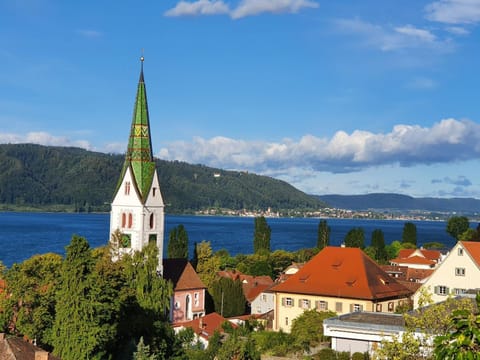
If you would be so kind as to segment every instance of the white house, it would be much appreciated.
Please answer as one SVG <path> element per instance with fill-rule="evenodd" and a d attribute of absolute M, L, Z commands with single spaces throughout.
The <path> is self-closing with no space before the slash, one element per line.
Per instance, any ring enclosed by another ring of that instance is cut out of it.
<path fill-rule="evenodd" d="M 275 297 L 274 293 L 266 289 L 258 294 L 251 302 L 251 314 L 265 314 L 270 311 L 274 309 Z"/>
<path fill-rule="evenodd" d="M 445 300 L 448 295 L 461 295 L 472 289 L 480 289 L 480 242 L 459 241 L 432 274 L 416 292 L 413 297 L 414 304 L 414 308 L 418 308 L 418 302 L 422 292 L 426 290 L 432 294 L 432 300 L 436 303 Z"/>

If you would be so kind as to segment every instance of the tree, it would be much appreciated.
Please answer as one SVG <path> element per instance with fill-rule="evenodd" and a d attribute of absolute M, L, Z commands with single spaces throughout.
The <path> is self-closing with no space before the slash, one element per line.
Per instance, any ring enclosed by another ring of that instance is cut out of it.
<path fill-rule="evenodd" d="M 303 314 L 294 319 L 292 323 L 291 334 L 293 341 L 293 346 L 299 350 L 305 351 L 309 351 L 310 348 L 315 346 L 325 339 L 323 335 L 323 320 L 336 316 L 336 313 L 329 311 L 324 311 L 320 312 L 314 309 L 302 312 Z"/>
<path fill-rule="evenodd" d="M 253 243 L 254 247 L 254 254 L 262 251 L 270 252 L 270 245 L 271 229 L 268 225 L 266 220 L 264 216 L 260 216 L 255 218 L 254 225 L 254 239 Z"/>
<path fill-rule="evenodd" d="M 445 334 L 437 337 L 434 339 L 435 347 L 434 352 L 437 359 L 453 360 L 458 359 L 478 359 L 480 352 L 480 316 L 477 311 L 476 315 L 469 310 L 463 309 L 453 311 L 449 326 Z M 479 294 L 477 294 L 476 300 L 478 308 L 480 301 Z"/>
<path fill-rule="evenodd" d="M 327 225 L 327 221 L 325 220 L 320 220 L 320 221 L 318 225 L 317 248 L 321 250 L 330 244 L 330 236 L 331 228 Z"/>
<path fill-rule="evenodd" d="M 360 228 L 354 228 L 349 231 L 346 235 L 344 239 L 344 243 L 346 247 L 354 247 L 363 249 L 365 246 L 365 237 L 363 228 L 358 227 Z"/>
<path fill-rule="evenodd" d="M 197 261 L 197 265 L 196 270 L 200 278 L 207 288 L 210 290 L 213 284 L 217 278 L 217 273 L 220 269 L 221 261 L 219 257 L 213 256 L 213 252 L 209 241 L 204 240 L 196 245 Z"/>
<path fill-rule="evenodd" d="M 469 226 L 469 221 L 467 217 L 463 216 L 454 216 L 449 219 L 447 223 L 446 232 L 457 240 L 458 240 L 461 234 L 468 230 Z"/>
<path fill-rule="evenodd" d="M 385 262 L 387 259 L 387 252 L 386 252 L 384 236 L 383 231 L 379 229 L 376 229 L 372 232 L 371 245 L 375 250 L 375 257 L 374 259 L 379 262 Z"/>
<path fill-rule="evenodd" d="M 143 337 L 140 337 L 140 339 L 137 345 L 137 349 L 135 353 L 133 355 L 133 360 L 155 360 L 155 356 L 150 353 L 150 346 L 146 345 L 145 345 Z"/>
<path fill-rule="evenodd" d="M 103 315 L 98 312 L 99 304 L 98 298 L 99 292 L 96 288 L 96 280 L 92 275 L 94 261 L 89 244 L 84 238 L 74 235 L 70 244 L 66 248 L 66 257 L 63 263 L 60 275 L 60 285 L 56 296 L 55 321 L 53 327 L 52 342 L 55 354 L 65 360 L 74 360 L 89 359 L 103 356 L 106 343 L 110 340 L 109 336 L 115 335 L 108 332 L 108 328 L 103 327 L 101 321 Z"/>
<path fill-rule="evenodd" d="M 412 244 L 416 246 L 417 244 L 417 231 L 416 226 L 414 223 L 410 222 L 406 222 L 404 225 L 402 235 L 402 242 L 403 244 L 408 243 Z"/>
<path fill-rule="evenodd" d="M 244 295 L 241 281 L 239 279 L 233 280 L 229 278 L 220 277 L 218 280 L 213 283 L 211 294 L 214 301 L 215 311 L 225 317 L 230 317 L 244 314 L 246 309 L 246 300 Z"/>
<path fill-rule="evenodd" d="M 169 240 L 167 254 L 168 258 L 177 258 L 188 259 L 188 234 L 182 223 L 172 229 L 169 234 Z"/>

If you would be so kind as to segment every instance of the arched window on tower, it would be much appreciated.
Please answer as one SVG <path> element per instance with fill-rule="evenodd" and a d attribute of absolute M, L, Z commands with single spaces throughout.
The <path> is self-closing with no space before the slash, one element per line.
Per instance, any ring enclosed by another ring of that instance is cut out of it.
<path fill-rule="evenodd" d="M 124 213 L 122 213 L 122 228 L 125 228 L 126 224 L 126 214 Z"/>
<path fill-rule="evenodd" d="M 156 189 L 154 186 L 152 189 L 152 196 L 155 197 L 156 193 Z"/>
<path fill-rule="evenodd" d="M 154 222 L 155 218 L 153 212 L 151 215 L 150 213 L 149 223 L 150 229 L 153 229 L 155 225 L 155 220 Z"/>
<path fill-rule="evenodd" d="M 131 186 L 130 182 L 126 181 L 128 182 L 125 182 L 125 195 L 129 195 L 130 191 L 130 186 Z"/>
<path fill-rule="evenodd" d="M 131 213 L 129 213 L 128 216 L 128 228 L 132 228 L 133 221 L 133 217 Z"/>

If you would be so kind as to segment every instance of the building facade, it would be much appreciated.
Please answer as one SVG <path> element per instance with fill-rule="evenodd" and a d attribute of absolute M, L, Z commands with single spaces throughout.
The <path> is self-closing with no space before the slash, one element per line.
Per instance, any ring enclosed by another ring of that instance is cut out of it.
<path fill-rule="evenodd" d="M 118 256 L 135 251 L 141 251 L 148 243 L 155 243 L 158 249 L 158 270 L 162 273 L 162 262 L 164 231 L 164 205 L 152 150 L 149 115 L 143 71 L 143 56 L 141 62 L 141 69 L 127 150 L 124 163 L 111 205 L 110 224 L 110 241 L 114 241 L 118 247 Z"/>

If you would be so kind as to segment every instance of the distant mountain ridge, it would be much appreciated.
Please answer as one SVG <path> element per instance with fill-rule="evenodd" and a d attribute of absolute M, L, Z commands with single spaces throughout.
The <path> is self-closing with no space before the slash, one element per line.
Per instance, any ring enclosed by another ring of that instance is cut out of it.
<path fill-rule="evenodd" d="M 66 205 L 69 211 L 109 211 L 112 198 L 124 161 L 124 155 L 99 153 L 71 147 L 58 147 L 29 144 L 0 144 L 0 205 L 29 206 L 44 208 L 54 205 Z M 326 205 L 317 198 L 304 193 L 284 181 L 239 171 L 227 171 L 200 165 L 193 165 L 177 161 L 155 160 L 167 213 L 191 213 L 195 211 L 213 208 L 239 210 L 266 210 L 271 207 L 271 211 L 317 209 Z"/>
<path fill-rule="evenodd" d="M 317 195 L 318 198 L 333 207 L 354 210 L 386 210 L 409 211 L 418 210 L 422 211 L 439 212 L 480 213 L 480 200 L 472 198 L 433 198 L 429 197 L 421 198 L 416 198 L 405 195 L 390 193 L 374 193 L 362 195 Z"/>

